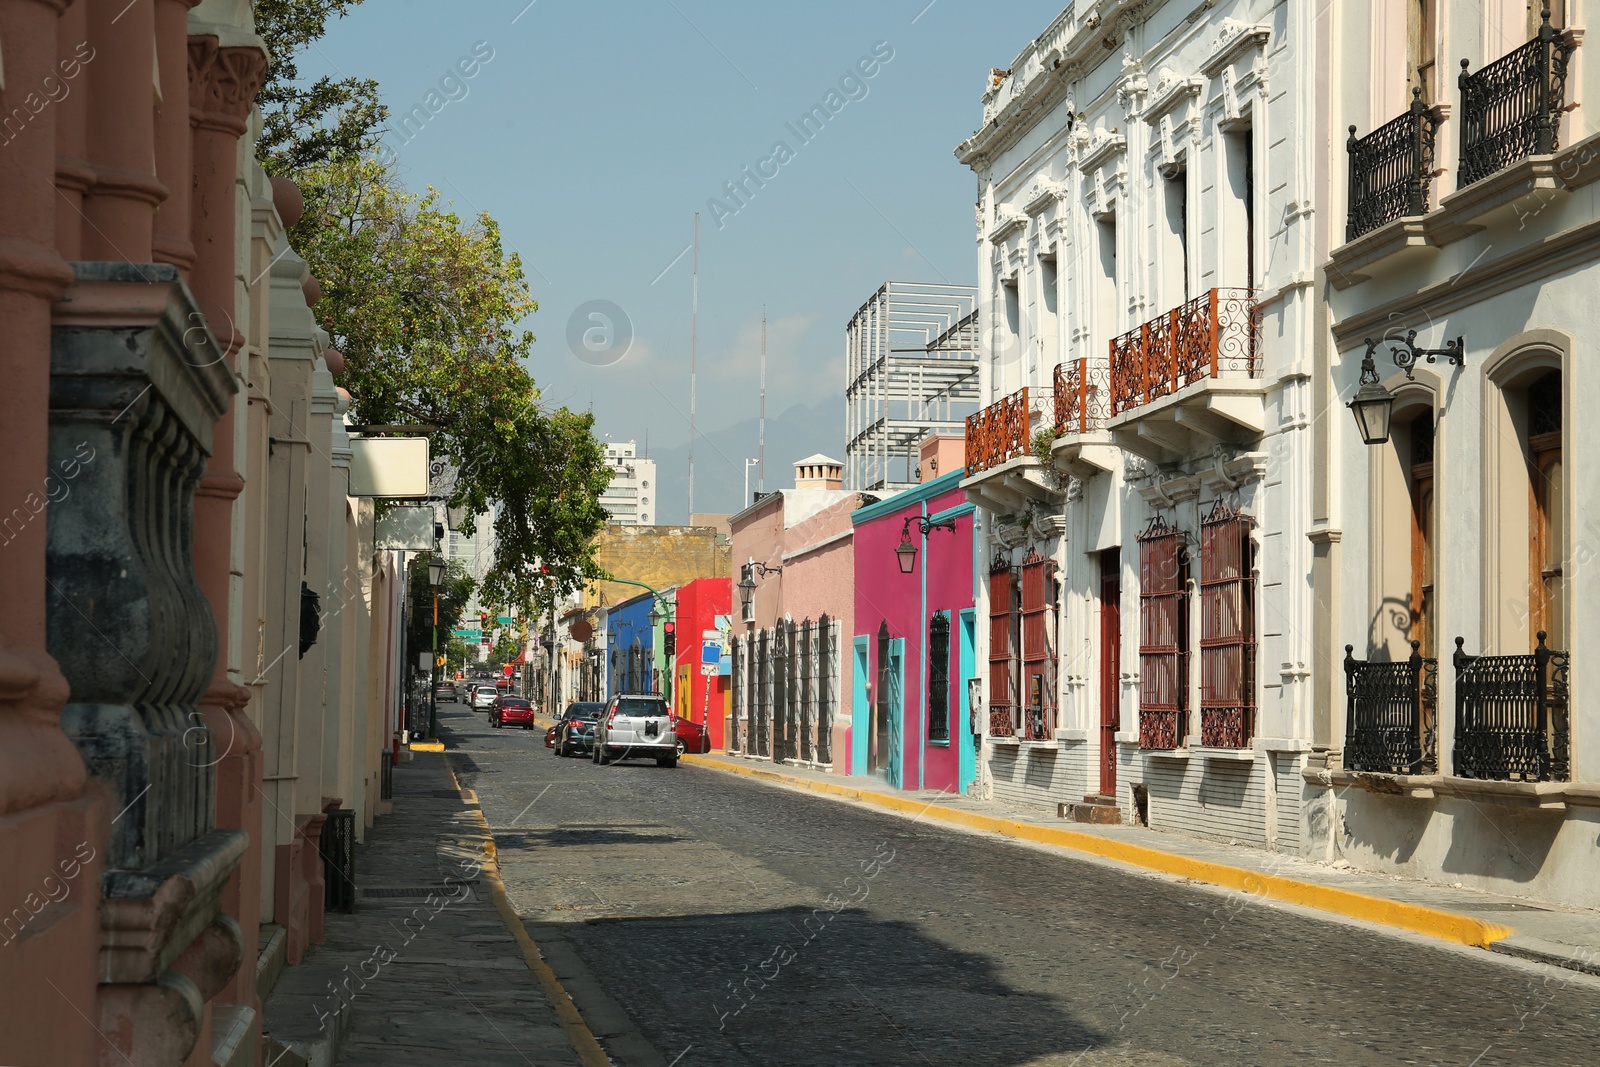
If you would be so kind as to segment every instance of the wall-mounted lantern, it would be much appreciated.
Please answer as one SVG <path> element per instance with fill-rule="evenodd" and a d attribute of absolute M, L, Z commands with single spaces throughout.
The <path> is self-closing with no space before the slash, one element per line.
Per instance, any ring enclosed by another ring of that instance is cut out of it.
<path fill-rule="evenodd" d="M 914 572 L 918 550 L 910 535 L 910 529 L 913 522 L 917 524 L 924 540 L 931 529 L 945 529 L 955 534 L 956 524 L 954 519 L 934 521 L 925 516 L 910 516 L 904 520 L 901 541 L 895 549 L 901 574 L 910 574 Z"/>

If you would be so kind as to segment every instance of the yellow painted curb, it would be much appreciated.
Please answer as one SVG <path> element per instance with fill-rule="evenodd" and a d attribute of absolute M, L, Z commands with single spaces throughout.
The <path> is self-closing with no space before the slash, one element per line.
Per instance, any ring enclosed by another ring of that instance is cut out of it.
<path fill-rule="evenodd" d="M 1245 892 L 1252 895 L 1397 928 L 1463 945 L 1486 947 L 1515 933 L 1511 928 L 1464 915 L 1175 854 L 1083 832 L 1028 823 L 949 808 L 919 800 L 783 774 L 755 766 L 745 766 L 685 755 L 679 759 L 717 770 L 754 777 L 956 825 L 993 832 L 1003 836 L 1071 849 L 1137 867 Z"/>
<path fill-rule="evenodd" d="M 442 741 L 414 741 L 409 744 L 409 748 L 415 752 L 442 752 L 446 750 Z"/>
<path fill-rule="evenodd" d="M 489 882 L 491 898 L 503 921 L 517 942 L 526 963 L 539 981 L 574 1049 L 586 1067 L 612 1067 L 612 1062 L 602 1048 L 564 987 L 542 956 L 509 899 L 499 870 L 496 846 L 487 822 L 480 807 L 470 808 L 484 832 L 485 874 Z M 455 786 L 460 791 L 459 782 L 447 757 L 444 764 Z"/>

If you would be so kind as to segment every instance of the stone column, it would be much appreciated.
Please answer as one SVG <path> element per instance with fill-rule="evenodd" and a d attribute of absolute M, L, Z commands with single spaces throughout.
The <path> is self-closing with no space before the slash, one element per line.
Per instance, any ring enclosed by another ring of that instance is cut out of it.
<path fill-rule="evenodd" d="M 154 210 L 166 197 L 167 189 L 155 176 L 155 113 L 149 94 L 156 60 L 154 7 L 149 3 L 127 4 L 125 0 L 85 0 L 88 41 L 95 56 L 85 69 L 91 92 L 85 125 L 87 160 L 94 179 L 83 195 L 82 257 L 86 260 L 149 263 L 152 257 Z"/>
<path fill-rule="evenodd" d="M 237 384 L 246 377 L 245 337 L 236 319 L 242 272 L 249 260 L 236 245 L 241 207 L 238 142 L 266 70 L 266 56 L 259 46 L 222 47 L 216 36 L 187 34 L 187 14 L 192 0 L 158 0 L 155 15 L 163 102 L 156 115 L 162 135 L 156 164 L 162 173 L 191 174 L 184 190 L 163 206 L 155 221 L 155 255 L 188 271 L 197 304 L 217 343 L 218 369 Z M 192 556 L 196 577 L 217 623 L 217 639 L 200 708 L 216 744 L 215 825 L 256 835 L 262 820 L 262 739 L 246 710 L 253 692 L 229 676 L 230 621 L 234 618 L 233 588 L 234 506 L 244 486 L 235 461 L 235 398 L 216 421 L 212 449 L 196 494 Z M 252 958 L 259 929 L 263 851 L 259 844 L 243 852 L 237 873 L 222 891 L 223 908 L 238 920 Z M 253 964 L 230 974 L 218 998 L 247 1020 L 248 1042 L 258 1041 L 260 1010 Z M 185 125 L 191 137 L 182 145 Z"/>
<path fill-rule="evenodd" d="M 0 897 L 6 904 L 0 923 L 0 999 L 15 1019 L 56 1020 L 73 1016 L 74 1008 L 94 1018 L 99 930 L 99 879 L 110 812 L 103 794 L 86 790 L 87 775 L 82 759 L 59 727 L 59 714 L 69 688 L 46 648 L 46 509 L 72 488 L 70 480 L 50 467 L 48 432 L 51 305 L 73 274 L 55 244 L 57 131 L 64 111 L 48 90 L 63 83 L 57 63 L 57 30 L 66 1 L 0 0 L 0 41 L 4 44 L 5 88 L 0 91 L 0 329 L 0 422 L 5 428 L 5 462 L 0 465 L 0 586 L 6 590 L 6 610 L 0 613 L 0 857 Z M 100 1042 L 91 1027 L 80 1024 L 8 1027 L 0 1035 L 0 1063 L 92 1062 Z M 53 902 L 47 893 L 65 885 L 67 895 Z M 27 917 L 19 926 L 15 910 L 20 906 Z"/>

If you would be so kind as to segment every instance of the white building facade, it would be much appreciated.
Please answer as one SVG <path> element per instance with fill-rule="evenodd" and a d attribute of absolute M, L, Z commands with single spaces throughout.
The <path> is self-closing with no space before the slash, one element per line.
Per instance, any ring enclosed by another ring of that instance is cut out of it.
<path fill-rule="evenodd" d="M 984 409 L 968 421 L 966 491 L 982 510 L 978 595 L 989 729 L 981 762 L 982 785 L 995 797 L 1056 808 L 1081 820 L 1138 822 L 1293 851 L 1304 849 L 1303 772 L 1313 733 L 1309 472 L 1317 311 L 1316 154 L 1311 137 L 1319 31 L 1306 4 L 1240 0 L 1199 9 L 1189 3 L 1103 2 L 1069 8 L 987 85 L 983 125 L 956 153 L 977 175 Z"/>
<path fill-rule="evenodd" d="M 614 442 L 607 440 L 605 444 L 605 463 L 612 472 L 612 480 L 597 502 L 607 511 L 611 523 L 623 525 L 652 525 L 656 509 L 654 504 L 656 475 L 655 461 L 637 456 L 636 441 Z"/>
<path fill-rule="evenodd" d="M 1596 907 L 1600 891 L 1587 877 L 1600 810 L 1600 744 L 1582 702 L 1600 529 L 1589 465 L 1562 433 L 1594 387 L 1581 370 L 1598 292 L 1600 142 L 1580 105 L 1595 78 L 1581 57 L 1584 3 L 1455 5 L 1362 0 L 1322 7 L 1256 0 L 1208 6 L 1107 1 L 1068 9 L 987 86 L 983 126 L 956 152 L 977 173 L 984 408 L 968 422 L 966 491 L 983 510 L 979 599 L 988 725 L 980 768 L 989 794 L 1091 821 L 1138 822 L 1382 872 Z"/>

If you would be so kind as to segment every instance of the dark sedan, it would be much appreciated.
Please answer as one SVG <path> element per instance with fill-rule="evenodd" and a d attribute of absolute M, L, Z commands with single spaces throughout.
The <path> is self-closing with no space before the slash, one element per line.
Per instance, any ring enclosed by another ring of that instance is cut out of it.
<path fill-rule="evenodd" d="M 507 726 L 519 725 L 526 729 L 534 729 L 536 711 L 527 699 L 513 696 L 499 696 L 490 705 L 489 716 L 491 727 L 500 728 Z"/>
<path fill-rule="evenodd" d="M 575 702 L 567 707 L 553 729 L 551 744 L 557 756 L 566 757 L 590 753 L 594 737 L 594 728 L 605 706 L 599 702 Z"/>
<path fill-rule="evenodd" d="M 711 752 L 711 742 L 709 733 L 704 724 L 696 723 L 682 717 L 675 717 L 675 728 L 679 754 L 705 754 Z"/>

